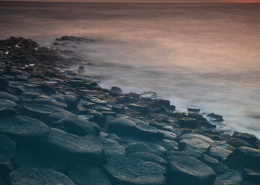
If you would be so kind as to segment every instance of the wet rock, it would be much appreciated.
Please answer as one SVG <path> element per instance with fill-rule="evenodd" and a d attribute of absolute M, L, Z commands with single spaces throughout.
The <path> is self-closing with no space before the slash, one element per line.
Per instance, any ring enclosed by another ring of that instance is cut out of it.
<path fill-rule="evenodd" d="M 0 152 L 1 150 L 0 157 L 0 173 L 3 172 L 8 172 L 12 170 L 12 166 L 10 160 L 14 157 L 15 153 L 16 146 L 16 142 L 3 135 L 0 134 Z"/>
<path fill-rule="evenodd" d="M 188 134 L 184 135 L 179 138 L 180 140 L 179 145 L 179 149 L 181 150 L 188 149 L 186 150 L 191 150 L 203 153 L 207 152 L 207 151 L 212 143 L 213 143 L 213 140 L 205 136 L 196 134 Z"/>
<path fill-rule="evenodd" d="M 242 182 L 242 180 L 243 180 L 241 176 L 238 172 L 231 170 L 227 170 L 226 172 L 220 175 L 218 175 L 214 184 L 215 185 L 232 185 Z"/>
<path fill-rule="evenodd" d="M 189 128 L 193 129 L 197 128 L 197 120 L 193 118 L 183 117 L 185 118 L 181 118 L 178 123 L 181 127 L 185 128 Z"/>
<path fill-rule="evenodd" d="M 216 175 L 214 171 L 209 167 L 205 164 L 198 160 L 190 156 L 180 155 L 172 155 L 167 158 L 169 158 L 170 166 L 170 179 L 171 177 L 173 183 L 175 183 L 179 185 L 196 184 L 203 185 L 213 185 L 216 178 Z"/>
<path fill-rule="evenodd" d="M 196 112 L 196 113 L 200 112 L 200 109 L 196 107 L 189 107 L 186 109 L 190 112 Z"/>
<path fill-rule="evenodd" d="M 109 92 L 113 95 L 121 95 L 122 94 L 122 90 L 118 87 L 114 87 L 116 86 L 112 87 L 110 91 Z"/>
<path fill-rule="evenodd" d="M 131 131 L 136 125 L 136 123 L 128 119 L 124 118 L 117 118 L 113 120 L 108 122 L 108 129 L 112 131 L 118 133 L 116 132 L 123 133 L 121 132 L 125 133 L 129 133 L 129 131 Z"/>
<path fill-rule="evenodd" d="M 1 118 L 0 121 L 0 133 L 7 135 L 11 138 L 18 142 L 21 142 L 25 140 L 27 141 L 29 140 L 34 142 L 39 141 L 43 142 L 45 139 L 46 134 L 50 131 L 47 125 L 40 121 L 39 120 L 24 116 L 13 116 L 11 117 Z"/>
<path fill-rule="evenodd" d="M 245 180 L 257 183 L 260 183 L 260 169 L 244 169 L 242 175 L 244 179 Z"/>
<path fill-rule="evenodd" d="M 230 154 L 224 162 L 229 168 L 234 169 L 241 169 L 245 166 L 251 168 L 259 168 L 260 164 L 260 150 L 254 149 L 255 148 L 243 147 L 238 147 Z"/>
<path fill-rule="evenodd" d="M 87 162 L 85 163 L 99 165 L 103 163 L 104 159 L 104 152 L 99 145 L 96 144 L 86 138 L 77 136 L 75 135 L 69 134 L 57 129 L 51 129 L 51 131 L 48 135 L 47 137 L 48 147 L 48 151 L 49 155 L 54 156 L 58 158 L 65 158 L 66 160 L 75 162 L 76 161 Z"/>
<path fill-rule="evenodd" d="M 237 138 L 246 142 L 247 142 L 254 147 L 255 147 L 257 146 L 256 141 L 257 143 L 257 139 L 256 136 L 251 134 L 245 133 L 243 133 L 235 131 L 232 136 L 232 137 Z"/>
<path fill-rule="evenodd" d="M 12 114 L 16 113 L 15 112 L 15 107 L 18 105 L 14 102 L 9 100 L 2 99 L 0 102 L 0 116 L 4 116 Z"/>
<path fill-rule="evenodd" d="M 218 146 L 214 146 L 210 147 L 210 148 L 208 152 L 208 155 L 220 161 L 222 161 L 226 159 L 232 152 L 232 151 L 226 149 Z"/>
<path fill-rule="evenodd" d="M 81 185 L 92 185 L 90 184 L 97 185 L 111 185 L 109 178 L 107 176 L 101 168 L 93 166 L 85 165 L 78 165 L 69 170 L 69 175 L 68 175 L 72 180 Z"/>
<path fill-rule="evenodd" d="M 103 166 L 105 168 L 104 169 L 111 178 L 112 182 L 112 184 L 119 184 L 140 185 L 162 185 L 166 183 L 166 179 L 165 179 L 164 175 L 166 172 L 166 168 L 158 164 L 150 162 L 147 162 L 140 159 L 135 158 L 131 158 L 120 156 L 115 156 L 112 158 L 108 159 L 107 164 Z"/>
<path fill-rule="evenodd" d="M 125 114 L 125 107 L 123 106 L 113 106 L 112 108 L 112 112 L 113 111 L 119 114 Z"/>
<path fill-rule="evenodd" d="M 11 185 L 37 185 L 35 184 L 42 185 L 52 185 L 56 184 L 69 185 L 75 185 L 73 181 L 63 174 L 52 170 L 46 169 L 25 168 L 20 168 L 22 169 L 15 170 L 15 171 L 11 173 Z"/>
<path fill-rule="evenodd" d="M 3 100 L 1 99 L 9 100 L 15 102 L 17 102 L 19 99 L 18 100 L 17 96 L 15 96 L 9 93 L 3 92 L 0 91 L 0 99 Z"/>
<path fill-rule="evenodd" d="M 134 110 L 140 113 L 145 115 L 149 113 L 148 112 L 149 110 L 147 106 L 144 106 L 136 104 L 129 104 L 128 106 L 129 108 Z"/>
<path fill-rule="evenodd" d="M 221 121 L 219 122 L 224 121 L 223 117 L 220 115 L 218 115 L 213 113 L 209 113 L 211 114 L 206 115 L 211 118 L 211 121 L 217 121 L 215 122 Z"/>

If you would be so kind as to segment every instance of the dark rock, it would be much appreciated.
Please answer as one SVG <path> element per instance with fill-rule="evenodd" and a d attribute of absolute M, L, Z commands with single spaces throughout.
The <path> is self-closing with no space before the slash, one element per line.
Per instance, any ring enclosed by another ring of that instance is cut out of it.
<path fill-rule="evenodd" d="M 163 134 L 165 139 L 174 140 L 178 139 L 177 138 L 177 135 L 172 132 L 162 130 L 158 130 L 158 133 L 162 133 Z"/>
<path fill-rule="evenodd" d="M 253 182 L 258 183 L 260 183 L 260 169 L 244 169 L 242 175 L 244 179 L 244 180 Z"/>
<path fill-rule="evenodd" d="M 214 171 L 209 167 L 205 164 L 198 160 L 190 156 L 186 156 L 182 155 L 180 156 L 176 155 L 172 155 L 169 157 L 170 167 L 170 178 L 172 178 L 172 182 L 179 185 L 195 184 L 202 185 L 213 185 L 216 178 L 216 175 Z"/>
<path fill-rule="evenodd" d="M 204 162 L 204 154 L 200 153 L 200 152 L 185 150 L 181 151 L 168 151 L 167 150 L 166 155 L 170 157 L 169 158 L 173 155 L 174 156 L 185 156 L 183 157 L 187 156 L 190 156 L 199 160 L 203 162 Z"/>
<path fill-rule="evenodd" d="M 181 127 L 185 128 L 189 128 L 193 129 L 197 128 L 197 120 L 193 118 L 183 117 L 185 118 L 181 118 L 178 123 Z"/>
<path fill-rule="evenodd" d="M 14 117 L 10 117 L 2 118 L 0 120 L 0 133 L 10 136 L 13 139 L 18 142 L 21 142 L 25 140 L 29 140 L 34 142 L 37 141 L 44 141 L 46 135 L 49 131 L 49 129 L 47 125 L 40 121 L 29 117 L 23 116 L 12 116 Z"/>
<path fill-rule="evenodd" d="M 131 153 L 126 156 L 130 157 L 137 158 L 141 159 L 145 161 L 152 162 L 163 165 L 167 165 L 168 163 L 161 157 L 153 153 L 152 153 L 141 151 L 142 152 L 137 152 Z"/>
<path fill-rule="evenodd" d="M 221 174 L 227 171 L 228 169 L 228 167 L 221 163 L 216 159 L 208 156 L 206 155 L 204 155 L 203 158 L 202 162 L 203 162 L 207 165 L 217 174 Z"/>
<path fill-rule="evenodd" d="M 247 181 L 244 181 L 240 182 L 234 185 L 258 185 L 258 184 L 251 182 Z"/>
<path fill-rule="evenodd" d="M 6 88 L 8 86 L 9 82 L 9 80 L 5 78 L 1 77 L 0 78 L 0 88 L 3 89 L 1 88 Z"/>
<path fill-rule="evenodd" d="M 9 100 L 15 102 L 17 102 L 19 99 L 15 96 L 9 93 L 3 92 L 0 91 L 0 99 L 3 100 L 1 99 Z"/>
<path fill-rule="evenodd" d="M 220 175 L 218 175 L 214 184 L 215 185 L 233 185 L 239 183 L 243 180 L 241 176 L 238 172 L 231 170 L 227 170 L 226 172 Z"/>
<path fill-rule="evenodd" d="M 43 97 L 39 97 L 32 100 L 33 105 L 34 104 L 38 104 L 41 105 L 39 104 L 48 105 L 57 106 L 62 108 L 67 109 L 67 105 L 65 103 L 59 102 L 56 100 L 50 97 L 50 98 L 48 97 L 44 98 L 46 97 L 41 98 Z"/>
<path fill-rule="evenodd" d="M 15 112 L 15 107 L 18 105 L 14 102 L 9 100 L 2 99 L 0 102 L 0 116 L 4 116 L 12 114 L 16 113 Z"/>
<path fill-rule="evenodd" d="M 12 170 L 12 167 L 10 161 L 14 156 L 15 154 L 16 145 L 15 141 L 12 140 L 5 136 L 0 134 L 0 152 L 1 150 L 0 157 L 0 173 L 3 172 L 8 172 Z"/>
<path fill-rule="evenodd" d="M 107 164 L 103 166 L 108 175 L 111 177 L 112 183 L 113 184 L 119 184 L 140 185 L 164 185 L 166 182 L 164 175 L 166 172 L 166 168 L 158 164 L 150 162 L 146 162 L 140 159 L 135 158 L 131 158 L 120 156 L 115 156 L 115 157 L 108 159 Z"/>
<path fill-rule="evenodd" d="M 151 153 L 155 154 L 159 156 L 162 156 L 162 153 L 159 151 L 153 148 L 145 143 L 139 142 L 135 142 L 128 144 L 126 148 L 126 154 L 128 155 L 132 153 L 141 152 Z"/>
<path fill-rule="evenodd" d="M 163 134 L 158 133 L 158 132 L 157 128 L 150 126 L 150 125 L 143 122 L 137 122 L 136 126 L 133 127 L 132 131 L 133 134 L 141 137 L 145 137 L 160 138 L 162 139 L 163 138 Z M 131 131 L 129 131 L 130 132 L 131 134 Z"/>
<path fill-rule="evenodd" d="M 170 126 L 160 123 L 154 122 L 150 122 L 149 125 L 157 128 L 158 129 L 164 130 L 167 131 L 171 131 L 169 132 L 173 131 L 173 130 L 172 126 Z"/>
<path fill-rule="evenodd" d="M 44 93 L 51 94 L 55 94 L 56 92 L 52 87 L 46 84 L 42 84 L 36 88 L 38 88 L 38 89 Z"/>
<path fill-rule="evenodd" d="M 208 155 L 212 157 L 218 159 L 216 160 L 222 161 L 226 159 L 232 152 L 232 151 L 226 149 L 218 146 L 214 146 L 210 147 L 210 148 L 208 152 Z"/>
<path fill-rule="evenodd" d="M 211 114 L 206 115 L 211 118 L 211 121 L 224 121 L 222 116 L 220 115 L 215 114 L 213 113 L 209 113 Z"/>
<path fill-rule="evenodd" d="M 118 97 L 117 100 L 119 103 L 135 103 L 139 101 L 140 100 L 134 97 L 126 96 L 122 96 L 124 97 Z"/>
<path fill-rule="evenodd" d="M 122 90 L 118 87 L 112 87 L 110 91 L 111 94 L 114 95 L 121 95 L 122 94 Z"/>
<path fill-rule="evenodd" d="M 64 95 L 64 99 L 66 104 L 67 104 L 69 108 L 76 108 L 77 106 L 77 97 L 72 95 Z"/>
<path fill-rule="evenodd" d="M 108 122 L 108 129 L 112 131 L 118 133 L 116 132 L 123 133 L 121 132 L 125 133 L 129 133 L 130 130 L 131 132 L 134 126 L 135 128 L 136 124 L 136 123 L 128 119 L 124 118 L 117 118 L 113 120 Z"/>
<path fill-rule="evenodd" d="M 162 106 L 168 108 L 170 107 L 170 101 L 169 100 L 157 99 L 156 98 L 155 102 L 158 103 Z"/>
<path fill-rule="evenodd" d="M 93 107 L 94 110 L 101 111 L 111 111 L 111 108 L 110 108 L 106 106 L 101 105 L 97 105 Z"/>
<path fill-rule="evenodd" d="M 190 112 L 200 112 L 200 109 L 196 107 L 189 107 L 186 109 Z"/>
<path fill-rule="evenodd" d="M 78 165 L 76 166 L 71 168 L 69 172 L 69 177 L 78 184 L 83 185 L 92 185 L 90 184 L 97 185 L 111 185 L 110 181 L 106 174 L 105 174 L 101 168 L 93 166 L 83 165 Z"/>
<path fill-rule="evenodd" d="M 250 134 L 246 133 L 243 133 L 235 131 L 232 136 L 232 137 L 240 139 L 245 141 L 249 143 L 254 147 L 256 147 L 256 143 L 257 139 L 255 135 Z"/>
<path fill-rule="evenodd" d="M 143 115 L 148 114 L 148 113 L 149 110 L 147 106 L 144 106 L 136 104 L 129 104 L 128 106 L 129 108 L 141 113 L 141 114 L 145 114 Z"/>
<path fill-rule="evenodd" d="M 47 137 L 48 147 L 48 153 L 53 156 L 55 156 L 58 158 L 65 158 L 66 160 L 75 162 L 76 161 L 86 162 L 90 164 L 94 164 L 99 165 L 103 163 L 104 157 L 104 152 L 101 148 L 100 145 L 98 145 L 92 142 L 93 141 L 83 137 L 80 137 L 75 135 L 69 134 L 57 129 L 51 129 L 51 131 Z"/>
<path fill-rule="evenodd" d="M 56 184 L 69 185 L 75 185 L 73 182 L 73 181 L 63 174 L 52 170 L 46 169 L 25 168 L 24 168 L 16 170 L 15 171 L 11 173 L 11 185 L 37 185 L 35 184 L 42 185 L 52 185 Z"/>
<path fill-rule="evenodd" d="M 242 140 L 238 138 L 233 138 L 233 137 L 229 139 L 228 138 L 227 143 L 228 143 L 233 146 L 236 147 L 244 146 L 247 147 L 252 147 L 252 145 L 244 140 Z"/>
<path fill-rule="evenodd" d="M 119 114 L 125 114 L 125 107 L 123 106 L 113 106 L 112 108 L 112 112 L 113 111 Z"/>
<path fill-rule="evenodd" d="M 229 168 L 234 169 L 241 169 L 245 166 L 251 168 L 259 168 L 260 164 L 260 150 L 254 149 L 255 148 L 243 147 L 238 147 L 230 154 L 224 162 Z"/>
<path fill-rule="evenodd" d="M 185 134 L 178 139 L 180 139 L 179 146 L 179 150 L 185 150 L 183 149 L 191 150 L 203 153 L 207 152 L 207 151 L 212 143 L 213 143 L 213 140 L 205 136 L 196 134 Z"/>

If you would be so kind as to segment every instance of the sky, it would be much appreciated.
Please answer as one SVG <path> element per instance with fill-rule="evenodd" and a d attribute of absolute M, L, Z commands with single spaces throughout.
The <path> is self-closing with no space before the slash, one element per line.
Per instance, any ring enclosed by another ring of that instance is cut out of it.
<path fill-rule="evenodd" d="M 260 0 L 4 0 L 7 1 L 23 1 L 42 2 L 85 2 L 108 3 L 260 3 Z M 3 0 L 0 0 L 1 1 Z"/>

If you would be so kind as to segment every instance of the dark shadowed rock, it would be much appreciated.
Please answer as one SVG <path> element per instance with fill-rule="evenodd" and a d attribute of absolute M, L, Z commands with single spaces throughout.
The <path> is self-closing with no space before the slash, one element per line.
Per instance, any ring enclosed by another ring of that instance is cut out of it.
<path fill-rule="evenodd" d="M 107 164 L 103 166 L 108 175 L 110 176 L 112 180 L 112 184 L 118 184 L 139 185 L 162 185 L 166 183 L 166 179 L 165 179 L 164 175 L 166 172 L 166 168 L 158 164 L 150 162 L 147 162 L 140 159 L 135 158 L 131 158 L 120 156 L 115 156 L 112 158 L 108 159 Z"/>
<path fill-rule="evenodd" d="M 0 133 L 4 134 L 9 136 L 18 142 L 25 140 L 36 141 L 44 141 L 46 135 L 49 131 L 49 129 L 47 125 L 39 120 L 24 116 L 12 116 L 14 117 L 9 117 L 0 119 Z"/>
<path fill-rule="evenodd" d="M 129 108 L 141 113 L 141 114 L 145 114 L 143 115 L 148 114 L 148 110 L 149 110 L 147 106 L 140 105 L 136 104 L 129 104 L 128 106 Z"/>
<path fill-rule="evenodd" d="M 205 164 L 198 160 L 190 156 L 180 155 L 172 155 L 167 158 L 169 158 L 170 166 L 170 179 L 171 177 L 173 183 L 180 185 L 194 184 L 199 185 L 213 185 L 215 180 L 216 176 L 215 172 L 209 167 Z"/>
<path fill-rule="evenodd" d="M 15 171 L 11 173 L 11 185 L 53 185 L 57 184 L 68 185 L 75 185 L 73 181 L 63 174 L 52 170 L 46 169 L 25 168 L 24 168 L 16 170 Z"/>
<path fill-rule="evenodd" d="M 245 180 L 257 183 L 260 183 L 260 169 L 244 169 L 242 175 L 244 179 Z"/>
<path fill-rule="evenodd" d="M 15 112 L 15 107 L 18 105 L 14 102 L 9 100 L 2 99 L 0 102 L 0 116 L 4 116 L 12 114 L 16 113 Z"/>
<path fill-rule="evenodd" d="M 113 95 L 121 95 L 122 94 L 122 90 L 118 87 L 114 87 L 116 86 L 112 87 L 110 91 L 109 92 Z"/>
<path fill-rule="evenodd" d="M 183 117 L 185 118 L 181 118 L 178 123 L 181 127 L 185 128 L 189 128 L 193 129 L 197 128 L 197 120 L 193 118 Z"/>
<path fill-rule="evenodd" d="M 240 182 L 234 185 L 260 185 L 252 182 L 247 181 L 244 181 Z"/>
<path fill-rule="evenodd" d="M 70 169 L 69 174 L 68 176 L 74 181 L 80 185 L 111 185 L 109 178 L 107 176 L 101 168 L 93 166 L 83 165 L 79 165 L 74 167 L 73 167 Z"/>
<path fill-rule="evenodd" d="M 0 134 L 0 173 L 4 171 L 5 172 L 9 172 L 12 168 L 12 166 L 10 166 L 10 160 L 14 157 L 15 153 L 16 145 L 15 141 L 12 140 L 5 136 Z"/>
<path fill-rule="evenodd" d="M 104 152 L 101 148 L 101 146 L 94 143 L 90 140 L 86 138 L 77 136 L 72 134 L 69 134 L 57 129 L 51 129 L 51 131 L 47 137 L 48 147 L 48 153 L 59 158 L 61 157 L 73 162 L 78 161 L 86 162 L 92 164 L 100 165 L 103 162 L 104 158 Z"/>
<path fill-rule="evenodd" d="M 123 106 L 113 106 L 112 108 L 112 112 L 113 111 L 119 114 L 125 114 L 125 107 Z"/>
<path fill-rule="evenodd" d="M 251 144 L 244 140 L 242 140 L 238 138 L 233 138 L 233 137 L 229 139 L 228 138 L 227 143 L 228 143 L 233 146 L 235 147 L 239 147 L 243 146 L 248 147 L 253 147 Z"/>
<path fill-rule="evenodd" d="M 131 132 L 134 126 L 135 128 L 136 124 L 136 123 L 128 119 L 124 118 L 117 118 L 113 120 L 108 122 L 108 126 L 109 130 L 116 132 L 123 133 L 121 132 L 127 133 Z"/>
<path fill-rule="evenodd" d="M 5 78 L 1 77 L 0 78 L 0 88 L 3 89 L 1 88 L 6 88 L 8 86 L 9 82 L 9 80 Z"/>
<path fill-rule="evenodd" d="M 127 155 L 132 153 L 139 152 L 143 152 L 152 153 L 157 155 L 162 156 L 162 152 L 157 150 L 153 148 L 147 144 L 142 142 L 135 142 L 128 144 L 126 148 L 126 153 Z"/>
<path fill-rule="evenodd" d="M 255 135 L 250 134 L 246 133 L 243 133 L 235 131 L 232 136 L 232 137 L 240 139 L 245 141 L 252 145 L 254 147 L 256 147 L 256 143 L 257 139 Z"/>
<path fill-rule="evenodd" d="M 162 133 L 165 139 L 174 140 L 178 139 L 177 138 L 177 135 L 175 133 L 167 131 L 162 130 L 158 130 L 158 133 Z"/>
<path fill-rule="evenodd" d="M 54 90 L 55 89 L 50 86 L 46 84 L 42 84 L 38 86 L 37 89 L 44 93 L 50 94 L 54 94 L 57 92 Z"/>
<path fill-rule="evenodd" d="M 233 185 L 239 183 L 243 180 L 241 176 L 238 172 L 231 170 L 227 170 L 226 172 L 220 175 L 218 175 L 214 184 L 215 185 Z"/>
<path fill-rule="evenodd" d="M 216 159 L 208 156 L 206 155 L 204 155 L 203 158 L 203 160 L 200 160 L 203 162 L 211 168 L 212 168 L 213 171 L 217 174 L 221 174 L 228 170 L 228 167 L 221 163 Z"/>
<path fill-rule="evenodd" d="M 137 158 L 141 159 L 145 161 L 152 162 L 163 165 L 167 165 L 168 163 L 161 157 L 160 156 L 153 153 L 147 152 L 134 152 L 127 155 L 129 157 Z"/>
<path fill-rule="evenodd" d="M 0 102 L 2 99 L 9 100 L 15 102 L 19 100 L 16 96 L 9 93 L 4 92 L 0 91 L 0 100 L 1 98 Z"/>
<path fill-rule="evenodd" d="M 150 125 L 143 122 L 137 122 L 136 126 L 134 127 L 133 128 L 133 134 L 143 137 L 151 137 L 156 138 L 158 137 L 163 138 L 163 134 L 158 134 L 158 132 L 157 128 L 150 126 Z"/>
<path fill-rule="evenodd" d="M 213 113 L 209 113 L 211 114 L 206 115 L 211 118 L 211 121 L 224 121 L 222 116 L 220 115 L 215 114 Z"/>
<path fill-rule="evenodd" d="M 224 162 L 229 168 L 234 169 L 241 169 L 245 166 L 249 167 L 250 168 L 259 168 L 260 164 L 260 150 L 254 149 L 255 148 L 243 147 L 238 147 L 230 154 Z"/>

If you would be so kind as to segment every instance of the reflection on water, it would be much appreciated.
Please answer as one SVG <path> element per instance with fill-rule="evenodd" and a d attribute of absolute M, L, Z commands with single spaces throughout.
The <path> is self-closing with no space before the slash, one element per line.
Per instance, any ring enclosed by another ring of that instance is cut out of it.
<path fill-rule="evenodd" d="M 91 61 L 94 65 L 85 67 L 86 75 L 93 75 L 104 76 L 106 80 L 101 81 L 102 87 L 120 86 L 125 92 L 134 91 L 140 92 L 147 91 L 156 91 L 159 96 L 166 98 L 179 107 L 197 106 L 206 112 L 213 112 L 223 115 L 228 126 L 232 126 L 239 130 L 253 133 L 260 137 L 260 51 L 260 7 L 257 3 L 252 5 L 218 4 L 150 4 L 63 4 L 49 3 L 37 4 L 32 3 L 20 4 L 16 3 L 10 4 L 1 4 L 0 9 L 0 38 L 6 38 L 12 35 L 32 38 L 46 45 L 51 44 L 54 38 L 64 35 L 82 36 L 95 39 L 96 43 L 76 45 L 76 52 Z"/>

